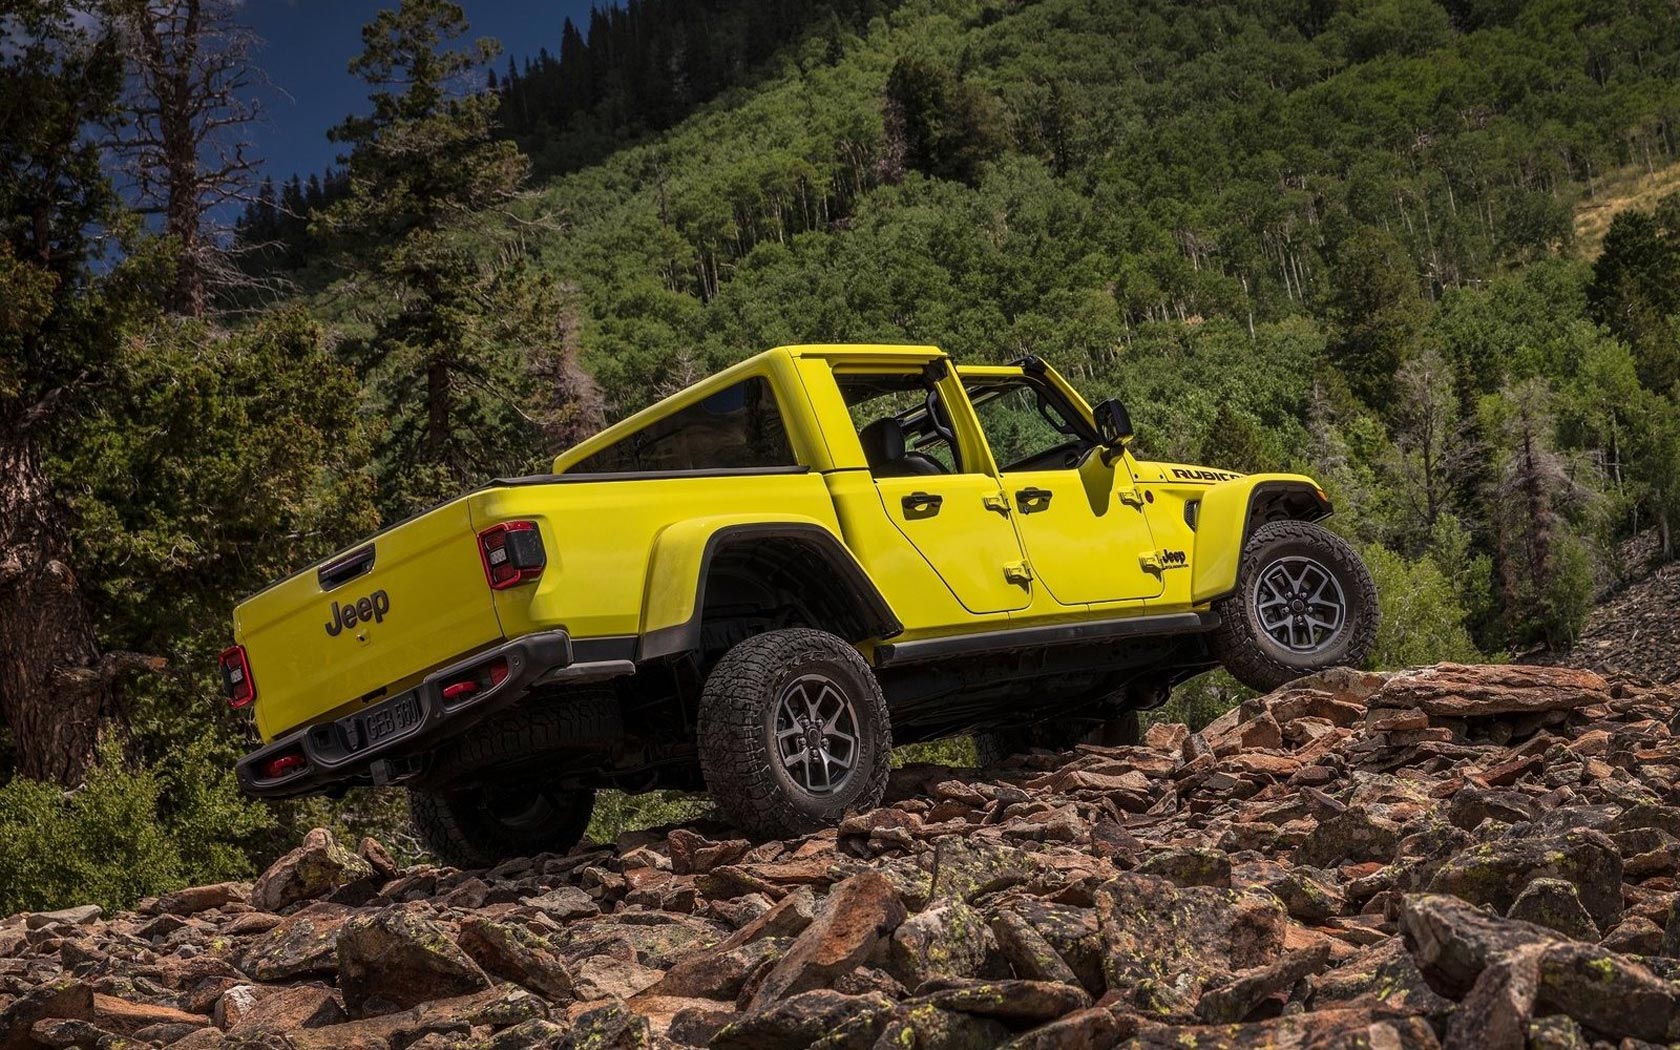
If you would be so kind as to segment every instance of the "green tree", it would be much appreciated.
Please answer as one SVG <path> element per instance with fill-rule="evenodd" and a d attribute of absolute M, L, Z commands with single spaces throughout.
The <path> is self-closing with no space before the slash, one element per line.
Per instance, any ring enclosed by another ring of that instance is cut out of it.
<path fill-rule="evenodd" d="M 344 247 L 348 281 L 383 286 L 388 304 L 348 341 L 347 353 L 367 377 L 383 426 L 377 440 L 384 509 L 397 513 L 443 497 L 468 480 L 532 463 L 542 431 L 535 419 L 563 416 L 564 399 L 588 398 L 591 388 L 576 373 L 563 325 L 568 313 L 559 284 L 532 272 L 513 212 L 528 166 L 513 143 L 493 138 L 494 95 L 454 93 L 454 86 L 499 50 L 490 39 L 458 51 L 451 44 L 468 30 L 461 8 L 444 0 L 405 0 L 398 9 L 382 11 L 363 29 L 364 51 L 349 66 L 372 87 L 370 116 L 348 118 L 330 137 L 349 146 L 347 195 L 323 213 L 318 224 Z M 558 372 L 573 376 L 569 389 L 536 389 Z"/>
<path fill-rule="evenodd" d="M 1347 378 L 1354 391 L 1371 404 L 1386 404 L 1385 393 L 1399 366 L 1407 346 L 1427 316 L 1413 259 L 1397 239 L 1381 230 L 1366 228 L 1353 233 L 1338 245 L 1333 262 L 1335 277 L 1327 314 L 1339 333 L 1330 348 L 1332 360 Z"/>
<path fill-rule="evenodd" d="M 883 104 L 885 131 L 883 158 L 888 177 L 895 178 L 905 168 L 935 177 L 968 183 L 976 181 L 980 165 L 994 155 L 1001 144 L 995 109 L 990 99 L 980 88 L 958 75 L 937 59 L 918 54 L 901 57 L 888 75 Z"/>
<path fill-rule="evenodd" d="M 0 716 L 7 727 L 17 773 L 70 786 L 80 781 L 92 760 L 101 722 L 116 709 L 114 687 L 123 672 L 145 663 L 126 654 L 102 653 L 76 570 L 71 520 L 47 458 L 53 442 L 72 434 L 118 345 L 125 314 L 134 304 L 131 281 L 137 266 L 108 271 L 95 265 L 96 237 L 119 220 L 100 150 L 86 130 L 111 115 L 123 70 L 106 25 L 83 26 L 78 8 L 63 0 L 19 0 L 0 17 L 0 196 Z"/>

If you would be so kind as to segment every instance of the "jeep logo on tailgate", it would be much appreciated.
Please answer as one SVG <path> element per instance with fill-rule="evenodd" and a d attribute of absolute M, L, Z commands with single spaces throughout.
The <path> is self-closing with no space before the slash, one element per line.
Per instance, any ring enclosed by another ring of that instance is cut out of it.
<path fill-rule="evenodd" d="M 390 608 L 390 600 L 386 591 L 380 589 L 370 595 L 342 605 L 334 601 L 331 608 L 331 617 L 325 625 L 328 636 L 338 636 L 344 629 L 369 620 L 380 623 Z"/>

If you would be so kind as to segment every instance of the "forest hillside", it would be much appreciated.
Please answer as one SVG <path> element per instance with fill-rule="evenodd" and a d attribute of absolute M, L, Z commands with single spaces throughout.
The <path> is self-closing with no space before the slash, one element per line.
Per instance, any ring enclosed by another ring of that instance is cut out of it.
<path fill-rule="evenodd" d="M 241 801 L 228 772 L 250 729 L 221 702 L 216 663 L 237 598 L 404 515 L 488 478 L 531 470 L 597 426 L 765 346 L 807 340 L 931 341 L 967 361 L 1042 354 L 1089 392 L 1126 400 L 1144 453 L 1238 469 L 1300 469 L 1322 479 L 1383 593 L 1380 667 L 1544 653 L 1574 641 L 1599 596 L 1651 568 L 1623 557 L 1628 537 L 1650 533 L 1649 560 L 1671 561 L 1680 472 L 1680 199 L 1670 189 L 1680 152 L 1680 18 L 1661 0 L 1292 0 L 1039 0 L 639 3 L 607 10 L 536 57 L 475 39 L 461 11 L 443 0 L 409 0 L 377 15 L 351 69 L 368 83 L 369 105 L 333 131 L 342 167 L 233 194 L 209 147 L 231 120 L 245 53 L 223 45 L 187 105 L 168 91 L 169 70 L 207 51 L 158 46 L 163 5 L 25 0 L 0 26 L 0 554 L 0 912 L 90 898 L 114 906 L 176 886 L 253 875 L 315 823 L 394 828 L 391 800 L 378 795 L 268 809 Z M 1174 712 L 1199 725 L 1242 698 L 1230 680 L 1213 676 L 1182 688 Z M 600 835 L 670 810 L 626 799 L 605 809 Z M 217 207 L 248 198 L 233 235 L 214 234 Z"/>

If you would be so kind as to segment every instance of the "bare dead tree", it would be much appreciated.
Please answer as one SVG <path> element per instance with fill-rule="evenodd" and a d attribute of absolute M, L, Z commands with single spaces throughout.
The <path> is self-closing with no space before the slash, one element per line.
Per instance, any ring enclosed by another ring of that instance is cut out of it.
<path fill-rule="evenodd" d="M 172 312 L 197 317 L 207 312 L 211 289 L 243 282 L 227 251 L 232 217 L 219 218 L 219 209 L 234 202 L 253 200 L 257 163 L 245 128 L 260 115 L 255 91 L 259 76 L 250 60 L 256 37 L 235 20 L 235 0 L 111 0 L 127 64 L 127 86 L 115 145 L 138 212 L 162 217 L 164 232 L 175 240 L 176 272 L 166 305 Z"/>

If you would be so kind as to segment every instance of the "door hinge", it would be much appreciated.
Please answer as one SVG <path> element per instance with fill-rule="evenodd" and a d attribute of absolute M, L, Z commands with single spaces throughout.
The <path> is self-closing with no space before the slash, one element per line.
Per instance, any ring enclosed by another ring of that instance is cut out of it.
<path fill-rule="evenodd" d="M 1000 493 L 983 496 L 982 503 L 987 510 L 994 511 L 1007 516 L 1011 509 L 1007 496 Z"/>
<path fill-rule="evenodd" d="M 1025 585 L 1033 579 L 1033 574 L 1028 562 L 1024 560 L 1004 564 L 1003 569 L 1006 580 L 1012 583 Z"/>
<path fill-rule="evenodd" d="M 1139 562 L 1144 571 L 1158 574 L 1163 572 L 1163 566 L 1161 561 L 1155 553 L 1151 552 L 1146 552 L 1139 555 Z"/>
<path fill-rule="evenodd" d="M 1142 508 L 1146 502 L 1143 494 L 1134 488 L 1118 489 L 1118 497 L 1123 504 L 1131 507 Z"/>

